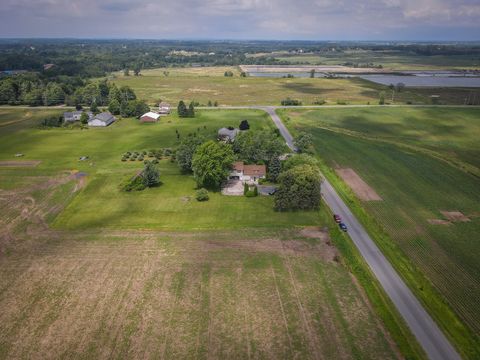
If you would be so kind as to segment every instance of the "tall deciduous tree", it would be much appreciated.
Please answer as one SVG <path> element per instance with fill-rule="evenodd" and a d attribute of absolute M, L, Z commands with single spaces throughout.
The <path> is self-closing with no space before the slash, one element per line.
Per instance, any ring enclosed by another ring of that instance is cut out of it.
<path fill-rule="evenodd" d="M 234 162 L 234 154 L 230 144 L 219 143 L 211 140 L 199 146 L 195 152 L 192 162 L 192 167 L 197 185 L 213 189 L 218 189 L 222 183 L 226 180 Z"/>
<path fill-rule="evenodd" d="M 177 163 L 182 171 L 192 171 L 192 160 L 196 150 L 198 146 L 202 144 L 204 138 L 200 137 L 188 136 L 182 140 L 176 152 L 176 157 Z"/>
<path fill-rule="evenodd" d="M 318 168 L 308 165 L 300 165 L 281 173 L 278 178 L 279 186 L 277 191 L 275 194 L 275 203 L 274 207 L 277 211 L 300 210 L 307 210 L 316 209 L 319 207 L 321 199 L 321 177 Z"/>

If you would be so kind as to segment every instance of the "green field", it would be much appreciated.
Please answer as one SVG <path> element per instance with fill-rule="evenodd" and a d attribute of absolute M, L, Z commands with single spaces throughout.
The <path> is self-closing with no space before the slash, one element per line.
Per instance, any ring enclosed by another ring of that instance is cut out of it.
<path fill-rule="evenodd" d="M 315 54 L 297 54 L 289 56 L 283 55 L 275 56 L 276 60 L 285 61 L 294 64 L 333 65 L 340 65 L 346 62 L 365 64 L 370 63 L 377 65 L 381 65 L 385 68 L 395 70 L 430 69 L 434 70 L 447 69 L 480 69 L 480 58 L 470 55 L 434 55 L 430 56 L 424 55 L 408 55 L 399 51 L 391 50 L 374 51 L 372 50 L 350 50 L 350 51 Z"/>
<path fill-rule="evenodd" d="M 73 229 L 84 229 L 92 227 L 130 228 L 195 229 L 222 228 L 281 227 L 296 225 L 318 225 L 318 212 L 306 212 L 297 216 L 272 211 L 273 199 L 266 197 L 252 199 L 241 197 L 225 197 L 218 193 L 212 193 L 210 202 L 201 203 L 194 200 L 196 184 L 192 176 L 181 174 L 176 165 L 166 158 L 159 163 L 162 185 L 136 194 L 120 192 L 118 187 L 125 177 L 132 176 L 143 167 L 143 162 L 120 162 L 121 157 L 124 152 L 175 147 L 178 143 L 175 131 L 177 129 L 181 137 L 195 132 L 214 139 L 218 128 L 226 126 L 237 126 L 242 119 L 248 119 L 253 129 L 272 128 L 273 124 L 263 112 L 253 111 L 220 111 L 199 113 L 195 119 L 179 119 L 174 115 L 164 118 L 157 124 L 140 124 L 136 119 L 123 119 L 105 129 L 72 130 L 64 129 L 26 129 L 18 132 L 13 136 L 6 136 L 1 139 L 0 150 L 0 160 L 15 160 L 14 153 L 26 154 L 21 160 L 37 160 L 42 161 L 35 171 L 52 173 L 68 170 L 88 173 L 86 188 L 55 221 L 55 226 Z M 77 160 L 82 156 L 88 156 L 90 160 L 82 162 Z"/>
<path fill-rule="evenodd" d="M 480 149 L 478 138 L 480 131 L 479 123 L 480 109 L 399 108 L 380 109 L 335 109 L 282 111 L 282 115 L 293 132 L 306 131 L 314 135 L 316 152 L 330 168 L 352 168 L 381 197 L 383 201 L 362 201 L 361 205 L 368 211 L 370 222 L 378 224 L 387 232 L 387 237 L 379 235 L 381 247 L 408 280 L 409 272 L 415 273 L 414 269 L 419 269 L 442 295 L 459 316 L 478 337 L 480 333 L 479 323 L 480 269 L 478 259 L 480 255 L 480 246 L 478 234 L 480 230 L 480 181 L 478 177 Z M 416 278 L 416 291 L 432 311 L 438 311 L 442 307 L 429 297 L 428 286 L 422 284 L 422 279 Z M 468 222 L 450 221 L 440 211 L 460 211 L 468 218 Z M 414 266 L 402 265 L 401 254 L 405 254 Z M 328 175 L 334 183 L 340 184 L 339 179 L 332 170 Z M 353 192 L 339 190 L 348 198 L 353 197 Z M 444 326 L 455 332 L 457 327 L 444 322 Z M 431 224 L 440 220 L 444 224 Z"/>
<path fill-rule="evenodd" d="M 264 113 L 253 111 L 231 111 L 199 112 L 195 119 L 162 118 L 159 123 L 142 125 L 133 119 L 123 119 L 105 129 L 41 129 L 34 126 L 43 117 L 40 109 L 31 121 L 30 109 L 1 110 L 0 123 L 16 120 L 0 129 L 0 281 L 0 359 L 25 358 L 184 358 L 189 359 L 232 358 L 312 358 L 401 359 L 400 351 L 422 358 L 423 354 L 398 319 L 355 253 L 349 252 L 345 260 L 333 244 L 349 249 L 347 240 L 330 220 L 330 215 L 325 207 L 315 212 L 274 213 L 271 198 L 225 197 L 215 193 L 206 204 L 194 201 L 194 182 L 190 175 L 181 175 L 169 159 L 160 160 L 162 186 L 135 194 L 121 193 L 117 187 L 121 180 L 141 168 L 141 162 L 120 162 L 124 151 L 176 146 L 175 128 L 183 136 L 196 131 L 212 137 L 219 126 L 238 125 L 241 119 L 248 119 L 252 130 L 273 126 Z M 37 167 L 7 167 L 5 161 L 28 161 L 41 160 Z M 85 184 L 76 176 L 72 169 L 87 173 Z M 89 162 L 78 162 L 78 156 L 89 155 Z M 18 152 L 25 154 L 23 158 L 13 157 Z M 384 311 L 381 316 L 375 311 L 380 308 Z"/>
<path fill-rule="evenodd" d="M 312 105 L 317 101 L 322 100 L 331 105 L 342 104 L 378 104 L 380 92 L 385 92 L 385 103 L 391 103 L 391 91 L 388 87 L 358 78 L 340 78 L 336 79 L 316 78 L 296 78 L 290 79 L 249 77 L 241 78 L 237 68 L 214 67 L 204 67 L 202 68 L 176 68 L 143 70 L 140 76 L 125 76 L 117 72 L 108 78 L 119 86 L 127 85 L 133 88 L 138 96 L 153 105 L 160 100 L 167 101 L 175 105 L 181 100 L 194 100 L 203 105 L 217 101 L 219 105 L 280 105 L 281 101 L 288 97 L 299 100 L 305 105 Z M 394 104 L 431 104 L 431 95 L 440 95 L 439 104 L 464 104 L 466 98 L 472 96 L 472 89 L 434 88 L 408 88 L 395 93 Z M 226 70 L 234 71 L 235 77 L 227 77 L 223 75 Z M 163 73 L 168 70 L 168 77 Z"/>

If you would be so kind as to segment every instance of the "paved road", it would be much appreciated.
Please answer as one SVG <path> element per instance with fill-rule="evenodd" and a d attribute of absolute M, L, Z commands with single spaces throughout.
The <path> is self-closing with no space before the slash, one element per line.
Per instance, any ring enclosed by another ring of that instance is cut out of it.
<path fill-rule="evenodd" d="M 347 206 L 339 196 L 329 182 L 325 180 L 322 187 L 323 198 L 334 214 L 339 214 L 347 225 L 349 229 L 348 233 L 363 257 L 407 324 L 430 359 L 435 360 L 453 360 L 460 359 L 459 355 L 433 320 L 394 269 Z M 235 107 L 239 108 L 255 108 L 265 110 L 270 116 L 291 149 L 295 150 L 293 143 L 293 138 L 275 111 L 275 107 Z"/>

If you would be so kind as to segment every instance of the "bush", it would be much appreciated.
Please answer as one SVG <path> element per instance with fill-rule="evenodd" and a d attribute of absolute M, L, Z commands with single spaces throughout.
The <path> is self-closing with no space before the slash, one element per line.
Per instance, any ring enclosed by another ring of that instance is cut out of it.
<path fill-rule="evenodd" d="M 312 103 L 315 105 L 323 105 L 327 102 L 324 100 L 316 100 Z"/>
<path fill-rule="evenodd" d="M 156 159 L 154 159 L 151 161 L 153 165 L 154 163 L 155 165 L 159 163 L 160 162 Z"/>
<path fill-rule="evenodd" d="M 208 191 L 204 188 L 200 188 L 196 193 L 196 200 L 201 202 L 202 201 L 208 201 L 209 199 Z"/>
<path fill-rule="evenodd" d="M 134 157 L 130 157 L 129 161 L 130 159 L 130 161 L 134 161 L 137 159 Z"/>
<path fill-rule="evenodd" d="M 249 187 L 246 182 L 245 184 L 244 182 L 244 195 L 248 195 L 247 194 L 249 191 Z"/>
<path fill-rule="evenodd" d="M 302 104 L 301 101 L 295 99 L 287 98 L 281 101 L 281 103 L 282 106 L 298 106 Z"/>
<path fill-rule="evenodd" d="M 146 156 L 145 155 L 148 153 L 146 151 L 142 151 L 142 155 Z"/>
<path fill-rule="evenodd" d="M 142 176 L 138 175 L 131 178 L 130 178 L 125 181 L 121 184 L 121 190 L 128 192 L 135 191 L 140 191 L 145 190 L 146 186 L 142 177 Z"/>
<path fill-rule="evenodd" d="M 127 159 L 126 157 L 123 157 L 122 156 L 121 161 L 125 162 Z"/>

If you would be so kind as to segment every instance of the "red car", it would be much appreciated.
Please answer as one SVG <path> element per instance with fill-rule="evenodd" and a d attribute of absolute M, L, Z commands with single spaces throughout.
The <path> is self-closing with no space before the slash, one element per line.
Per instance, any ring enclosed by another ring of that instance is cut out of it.
<path fill-rule="evenodd" d="M 339 215 L 335 214 L 334 213 L 333 218 L 336 223 L 341 223 L 341 217 Z"/>

